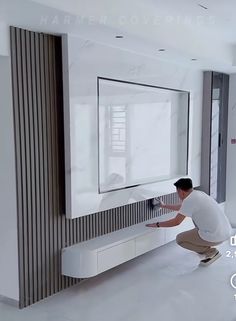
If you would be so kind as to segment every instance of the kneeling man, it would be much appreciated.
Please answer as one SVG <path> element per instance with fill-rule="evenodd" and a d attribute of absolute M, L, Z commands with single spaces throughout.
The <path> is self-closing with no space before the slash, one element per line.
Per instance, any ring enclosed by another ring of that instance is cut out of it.
<path fill-rule="evenodd" d="M 221 255 L 215 246 L 216 246 L 229 239 L 232 234 L 232 229 L 227 217 L 221 209 L 218 203 L 210 196 L 203 192 L 193 189 L 192 180 L 189 178 L 180 178 L 175 184 L 179 197 L 183 204 L 173 205 L 164 204 L 162 201 L 160 207 L 179 212 L 175 218 L 164 222 L 159 222 L 151 224 L 147 224 L 148 227 L 171 227 L 179 225 L 185 218 L 187 216 L 191 217 L 195 226 L 195 228 L 177 235 L 176 242 L 182 247 L 200 254 L 202 254 L 206 257 L 199 263 L 205 266 L 210 264 L 220 257 Z"/>

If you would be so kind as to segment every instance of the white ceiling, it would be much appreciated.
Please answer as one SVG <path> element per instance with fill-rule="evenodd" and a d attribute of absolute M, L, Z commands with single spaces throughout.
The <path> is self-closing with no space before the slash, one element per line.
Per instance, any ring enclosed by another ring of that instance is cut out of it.
<path fill-rule="evenodd" d="M 210 69 L 228 72 L 236 72 L 236 45 L 236 21 L 234 17 L 236 10 L 236 0 L 230 0 L 164 0 L 122 0 L 116 1 L 104 0 L 0 0 L 0 22 L 3 21 L 7 24 L 11 24 L 32 29 L 56 33 L 69 32 L 85 38 L 159 59 L 169 60 L 195 68 Z M 117 34 L 124 35 L 124 39 L 114 39 Z M 158 48 L 165 48 L 166 52 L 158 52 Z M 206 10 L 198 5 L 207 6 Z M 190 61 L 195 57 L 198 61 Z"/>
<path fill-rule="evenodd" d="M 132 24 L 136 25 L 137 33 L 142 24 L 147 24 L 154 29 L 156 28 L 148 18 L 155 17 L 160 17 L 162 23 L 177 25 L 178 24 L 183 25 L 187 22 L 185 18 L 190 18 L 192 24 L 187 26 L 193 29 L 204 29 L 206 33 L 214 35 L 230 43 L 235 42 L 236 38 L 234 30 L 236 26 L 235 14 L 236 4 L 236 0 L 205 0 L 201 1 L 191 0 L 129 0 L 121 0 L 114 2 L 107 0 L 56 0 L 31 0 L 69 13 L 80 15 L 87 17 L 93 16 L 97 20 L 104 16 L 107 16 L 107 25 L 119 28 L 122 28 L 121 23 L 125 21 L 125 29 L 130 28 Z M 132 19 L 135 16 L 139 18 L 140 24 L 135 23 Z M 200 4 L 206 6 L 209 10 L 205 10 L 198 5 Z M 145 23 L 141 22 L 146 18 Z"/>

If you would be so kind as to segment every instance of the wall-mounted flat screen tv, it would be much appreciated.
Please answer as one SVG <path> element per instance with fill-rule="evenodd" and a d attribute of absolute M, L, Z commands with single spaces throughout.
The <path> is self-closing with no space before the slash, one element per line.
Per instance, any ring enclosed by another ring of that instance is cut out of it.
<path fill-rule="evenodd" d="M 109 192 L 157 182 L 188 174 L 189 99 L 189 92 L 123 81 L 104 78 L 98 78 L 98 145 L 99 149 L 98 156 L 98 187 L 99 193 L 105 193 Z"/>

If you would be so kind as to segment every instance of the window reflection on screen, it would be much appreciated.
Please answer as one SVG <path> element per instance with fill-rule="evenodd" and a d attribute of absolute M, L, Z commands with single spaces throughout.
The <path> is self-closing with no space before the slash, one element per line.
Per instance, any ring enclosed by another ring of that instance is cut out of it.
<path fill-rule="evenodd" d="M 186 175 L 187 168 L 188 116 L 188 92 L 177 91 L 122 82 L 103 79 L 99 78 L 98 116 L 99 136 L 99 189 L 100 193 L 160 181 L 182 175 Z"/>

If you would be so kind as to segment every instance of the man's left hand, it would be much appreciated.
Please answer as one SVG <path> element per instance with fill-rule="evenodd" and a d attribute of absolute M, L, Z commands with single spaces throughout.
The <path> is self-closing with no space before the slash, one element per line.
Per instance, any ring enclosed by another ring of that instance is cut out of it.
<path fill-rule="evenodd" d="M 157 227 L 156 223 L 149 223 L 151 224 L 146 224 L 146 227 L 150 227 L 157 228 Z"/>

